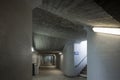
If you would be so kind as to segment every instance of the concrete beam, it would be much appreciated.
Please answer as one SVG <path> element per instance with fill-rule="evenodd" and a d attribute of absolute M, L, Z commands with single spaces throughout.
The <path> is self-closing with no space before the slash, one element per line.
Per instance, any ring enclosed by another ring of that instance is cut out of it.
<path fill-rule="evenodd" d="M 79 32 L 72 29 L 59 27 L 60 26 L 53 27 L 52 25 L 46 24 L 43 25 L 33 24 L 34 28 L 33 26 L 33 32 L 37 34 L 49 36 L 58 38 L 69 39 L 74 39 L 72 40 L 76 39 L 80 39 L 84 37 L 85 37 L 86 34 L 84 30 L 80 32 L 79 30 Z"/>

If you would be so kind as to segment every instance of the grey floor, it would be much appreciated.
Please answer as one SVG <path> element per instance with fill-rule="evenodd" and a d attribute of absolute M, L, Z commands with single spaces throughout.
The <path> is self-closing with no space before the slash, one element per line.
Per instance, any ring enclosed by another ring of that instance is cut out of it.
<path fill-rule="evenodd" d="M 73 78 L 69 78 L 64 76 L 60 70 L 56 69 L 55 70 L 55 66 L 51 66 L 47 67 L 44 66 L 40 68 L 40 74 L 35 76 L 34 76 L 32 80 L 88 80 L 85 78 L 79 77 Z"/>

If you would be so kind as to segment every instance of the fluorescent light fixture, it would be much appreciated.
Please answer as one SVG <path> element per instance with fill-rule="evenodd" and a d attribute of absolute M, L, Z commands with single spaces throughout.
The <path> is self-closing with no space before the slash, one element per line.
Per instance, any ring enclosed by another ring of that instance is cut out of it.
<path fill-rule="evenodd" d="M 31 50 L 33 53 L 35 51 L 33 47 L 32 46 Z"/>
<path fill-rule="evenodd" d="M 120 28 L 96 28 L 98 27 L 95 28 L 94 26 L 93 31 L 96 32 L 105 33 L 109 34 L 120 35 Z"/>
<path fill-rule="evenodd" d="M 62 55 L 61 51 L 59 54 L 60 55 Z"/>

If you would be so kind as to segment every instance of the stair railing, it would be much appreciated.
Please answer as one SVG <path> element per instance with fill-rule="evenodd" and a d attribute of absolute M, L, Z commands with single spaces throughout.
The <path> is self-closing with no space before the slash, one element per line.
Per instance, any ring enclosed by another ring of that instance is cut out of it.
<path fill-rule="evenodd" d="M 77 68 L 87 57 L 86 55 L 76 66 L 75 64 L 75 68 Z"/>

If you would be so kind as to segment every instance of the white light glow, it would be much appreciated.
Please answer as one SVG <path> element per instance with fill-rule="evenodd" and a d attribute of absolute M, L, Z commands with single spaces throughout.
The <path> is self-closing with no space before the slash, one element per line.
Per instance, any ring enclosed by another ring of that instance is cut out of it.
<path fill-rule="evenodd" d="M 34 48 L 32 46 L 31 51 L 34 52 Z"/>
<path fill-rule="evenodd" d="M 120 35 L 120 28 L 93 28 L 93 31 L 96 32 L 105 33 L 109 34 Z"/>
<path fill-rule="evenodd" d="M 87 40 L 83 41 L 79 42 L 81 43 L 74 43 L 74 66 L 78 65 L 80 62 L 81 61 L 87 56 Z M 83 61 L 81 65 L 80 64 L 79 67 L 80 69 L 80 66 L 82 66 L 82 65 L 87 63 L 85 62 L 83 63 Z"/>
<path fill-rule="evenodd" d="M 60 55 L 62 55 L 61 51 L 59 54 Z"/>
<path fill-rule="evenodd" d="M 74 52 L 75 52 L 82 53 L 80 52 L 84 53 L 85 56 L 87 54 L 86 50 L 87 52 L 87 40 L 83 41 L 79 42 L 81 43 L 75 43 L 74 46 Z"/>

